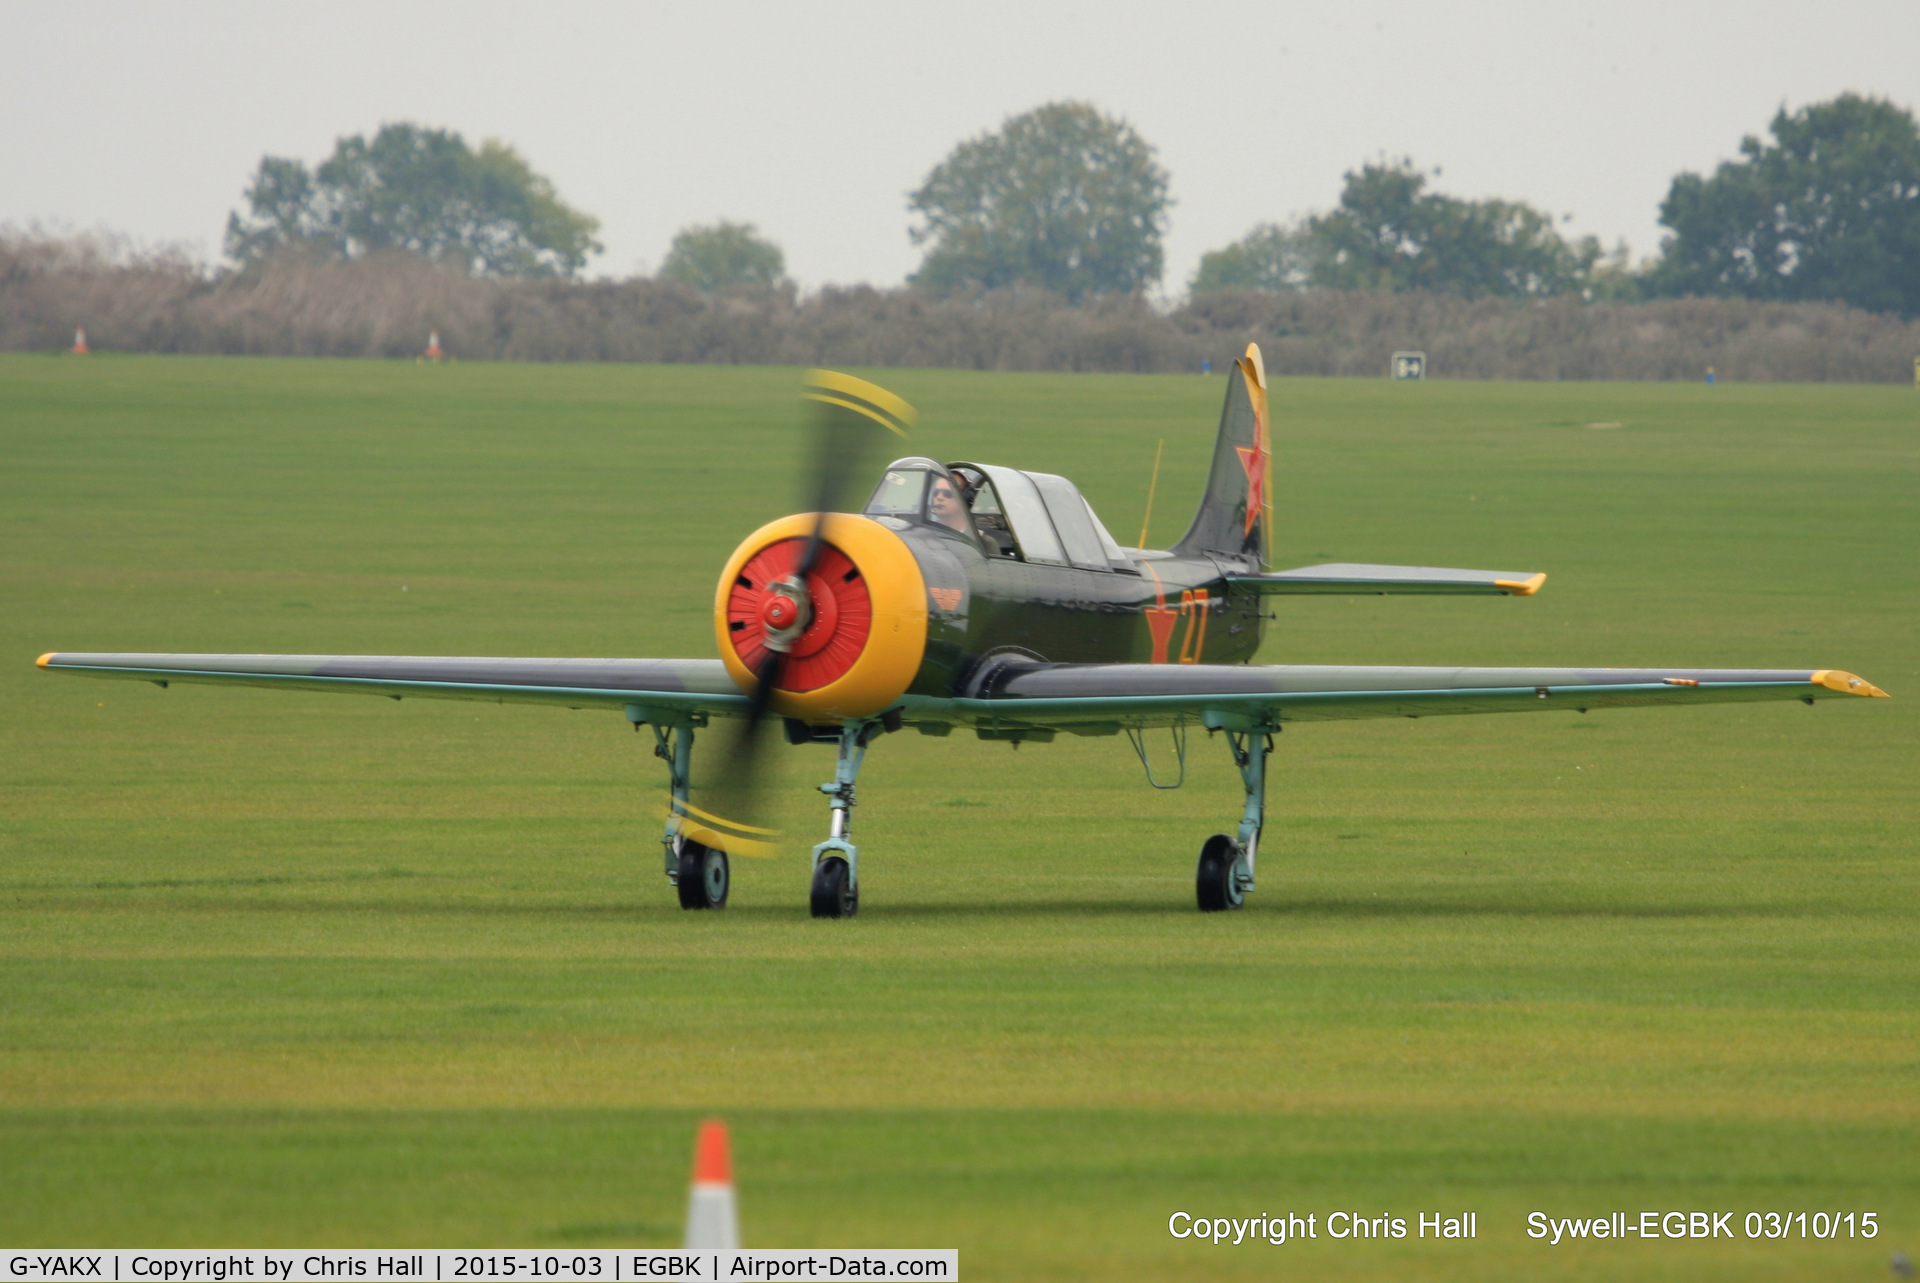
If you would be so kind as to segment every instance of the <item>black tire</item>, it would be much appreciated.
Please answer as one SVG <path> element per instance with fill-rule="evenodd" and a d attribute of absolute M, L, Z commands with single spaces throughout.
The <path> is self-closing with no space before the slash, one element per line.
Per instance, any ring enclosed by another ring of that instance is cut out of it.
<path fill-rule="evenodd" d="M 676 883 L 682 909 L 716 909 L 725 907 L 730 889 L 730 868 L 726 853 L 691 840 L 684 840 L 680 852 Z"/>
<path fill-rule="evenodd" d="M 845 858 L 835 855 L 823 858 L 815 869 L 810 896 L 811 915 L 816 918 L 841 918 L 854 916 L 857 912 L 858 904 L 857 892 L 850 887 L 850 868 Z"/>
<path fill-rule="evenodd" d="M 1203 912 L 1215 912 L 1239 909 L 1245 900 L 1236 880 L 1235 871 L 1238 854 L 1233 840 L 1224 834 L 1215 834 L 1203 844 L 1196 871 L 1196 891 L 1199 910 Z"/>

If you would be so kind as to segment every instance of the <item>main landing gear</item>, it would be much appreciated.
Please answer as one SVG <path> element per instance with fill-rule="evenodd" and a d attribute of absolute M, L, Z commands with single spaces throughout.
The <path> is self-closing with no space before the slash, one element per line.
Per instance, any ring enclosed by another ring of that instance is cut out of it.
<path fill-rule="evenodd" d="M 677 892 L 682 909 L 717 909 L 725 907 L 730 889 L 730 866 L 727 853 L 721 846 L 702 841 L 687 830 L 699 825 L 702 836 L 714 836 L 712 829 L 698 822 L 705 817 L 688 802 L 694 729 L 693 723 L 665 724 L 649 723 L 656 739 L 655 754 L 669 765 L 671 801 L 663 840 L 666 876 Z M 645 715 L 630 707 L 627 714 L 637 727 Z"/>
<path fill-rule="evenodd" d="M 1264 798 L 1267 760 L 1272 751 L 1274 730 L 1262 729 L 1247 731 L 1225 730 L 1230 750 L 1242 776 L 1247 798 L 1235 838 L 1219 833 L 1208 838 L 1201 848 L 1196 871 L 1196 898 L 1202 913 L 1239 909 L 1255 884 L 1255 860 L 1264 817 Z"/>
<path fill-rule="evenodd" d="M 663 838 L 666 877 L 676 890 L 682 909 L 717 909 L 725 907 L 731 883 L 727 845 L 746 851 L 766 844 L 773 834 L 706 812 L 689 801 L 695 722 L 656 722 L 645 708 L 630 705 L 626 714 L 635 725 L 648 724 L 655 737 L 655 755 L 668 763 L 671 799 Z M 835 779 L 819 786 L 830 807 L 829 837 L 814 847 L 809 904 L 813 918 L 853 917 L 859 908 L 858 849 L 851 840 L 851 812 L 856 803 L 856 781 L 868 745 L 876 735 L 901 727 L 897 712 L 881 718 L 845 722 L 836 733 L 828 728 L 821 737 L 835 736 L 838 748 Z"/>

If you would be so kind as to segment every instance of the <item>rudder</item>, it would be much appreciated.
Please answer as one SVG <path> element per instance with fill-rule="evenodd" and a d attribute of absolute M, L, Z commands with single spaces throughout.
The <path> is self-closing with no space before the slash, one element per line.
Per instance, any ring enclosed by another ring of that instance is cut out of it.
<path fill-rule="evenodd" d="M 1194 557 L 1210 555 L 1263 566 L 1267 563 L 1271 496 L 1271 453 L 1269 441 L 1266 375 L 1258 344 L 1249 344 L 1243 357 L 1233 362 L 1206 491 L 1190 528 L 1172 550 L 1176 555 Z"/>

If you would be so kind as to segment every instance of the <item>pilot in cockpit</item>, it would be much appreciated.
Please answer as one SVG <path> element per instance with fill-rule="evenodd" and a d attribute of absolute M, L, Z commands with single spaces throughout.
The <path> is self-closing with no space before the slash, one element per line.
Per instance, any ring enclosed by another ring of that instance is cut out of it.
<path fill-rule="evenodd" d="M 931 459 L 911 458 L 896 461 L 890 466 L 865 507 L 866 514 L 896 521 L 923 522 L 950 530 L 970 540 L 978 538 L 970 512 L 973 491 L 966 481 Z"/>
<path fill-rule="evenodd" d="M 973 525 L 969 512 L 969 497 L 959 490 L 956 481 L 944 474 L 934 473 L 932 479 L 929 501 L 929 513 L 933 521 L 970 537 L 974 534 Z"/>

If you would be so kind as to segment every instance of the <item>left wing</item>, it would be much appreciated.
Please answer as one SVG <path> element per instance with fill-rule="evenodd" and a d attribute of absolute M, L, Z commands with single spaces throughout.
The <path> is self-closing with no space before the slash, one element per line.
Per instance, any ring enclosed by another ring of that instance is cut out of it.
<path fill-rule="evenodd" d="M 673 659 L 533 658 L 54 652 L 39 657 L 40 668 L 90 676 L 151 681 L 163 687 L 173 682 L 202 683 L 435 698 L 537 703 L 571 707 L 636 705 L 644 722 L 676 721 L 692 714 L 743 716 L 749 703 L 719 660 Z"/>
<path fill-rule="evenodd" d="M 1331 563 L 1256 575 L 1227 575 L 1230 590 L 1270 595 L 1281 594 L 1496 594 L 1526 596 L 1535 594 L 1547 580 L 1544 572 L 1501 571 L 1350 563 Z"/>
<path fill-rule="evenodd" d="M 984 728 L 1053 728 L 1097 734 L 1121 728 L 1186 724 L 1236 728 L 1288 722 L 1390 717 L 1788 699 L 1807 701 L 1847 695 L 1887 698 L 1886 693 L 1857 676 L 1836 670 L 1631 669 L 1168 665 L 1089 665 L 1014 663 L 992 670 L 974 697 L 951 701 L 955 711 Z"/>

